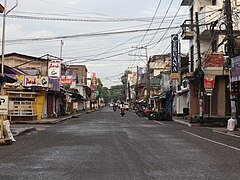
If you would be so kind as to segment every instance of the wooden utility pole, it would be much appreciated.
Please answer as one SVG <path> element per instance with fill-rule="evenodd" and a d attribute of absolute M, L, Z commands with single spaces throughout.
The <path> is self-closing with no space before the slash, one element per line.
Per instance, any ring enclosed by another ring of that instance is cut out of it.
<path fill-rule="evenodd" d="M 203 121 L 204 116 L 203 113 L 203 100 L 204 88 L 203 84 L 204 74 L 202 70 L 201 52 L 200 47 L 200 38 L 199 27 L 198 12 L 195 12 L 196 26 L 196 35 L 197 51 L 198 65 L 198 69 L 197 74 L 198 72 L 199 88 L 199 116 L 202 123 Z"/>
<path fill-rule="evenodd" d="M 139 77 L 138 70 L 139 70 L 137 65 L 137 76 L 135 88 L 135 92 L 136 96 L 135 100 L 137 101 L 138 99 L 138 81 Z"/>
<path fill-rule="evenodd" d="M 236 104 L 234 100 L 233 100 L 234 98 L 232 94 L 232 82 L 231 77 L 232 79 L 231 72 L 231 60 L 234 56 L 234 52 L 235 46 L 233 33 L 232 18 L 232 14 L 231 1 L 229 0 L 225 0 L 224 9 L 224 10 L 226 17 L 226 23 L 225 21 L 226 27 L 226 32 L 227 42 L 225 50 L 226 50 L 226 54 L 228 57 L 228 64 L 229 82 L 230 97 L 231 107 L 231 118 L 234 119 L 236 118 Z"/>

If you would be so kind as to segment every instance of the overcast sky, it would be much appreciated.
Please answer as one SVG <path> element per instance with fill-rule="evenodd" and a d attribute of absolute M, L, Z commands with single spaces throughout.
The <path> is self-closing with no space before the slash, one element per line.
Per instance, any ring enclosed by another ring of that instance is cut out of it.
<path fill-rule="evenodd" d="M 19 0 L 18 6 L 8 14 L 6 21 L 6 49 L 5 53 L 15 52 L 27 55 L 39 57 L 45 54 L 48 54 L 59 57 L 61 40 L 63 41 L 62 52 L 63 58 L 65 63 L 83 64 L 87 66 L 89 72 L 96 72 L 98 77 L 103 81 L 104 86 L 110 87 L 112 85 L 120 84 L 119 78 L 126 69 L 132 70 L 138 66 L 144 66 L 144 61 L 146 61 L 146 51 L 148 57 L 154 55 L 170 52 L 170 34 L 179 33 L 179 28 L 168 28 L 171 27 L 179 27 L 187 17 L 188 11 L 186 7 L 180 7 L 181 0 L 81 0 Z M 16 0 L 8 0 L 7 9 L 11 9 L 15 4 Z M 144 49 L 136 49 L 136 47 L 147 46 L 147 51 Z M 187 52 L 187 45 L 183 45 L 182 50 Z M 0 0 L 2 6 L 4 1 Z"/>

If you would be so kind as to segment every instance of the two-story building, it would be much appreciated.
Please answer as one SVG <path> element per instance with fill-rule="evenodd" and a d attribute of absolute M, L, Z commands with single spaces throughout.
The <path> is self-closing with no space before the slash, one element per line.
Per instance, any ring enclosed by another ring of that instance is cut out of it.
<path fill-rule="evenodd" d="M 201 110 L 205 117 L 227 117 L 231 114 L 230 93 L 228 88 L 229 82 L 229 77 L 228 72 L 224 70 L 224 56 L 226 53 L 226 17 L 224 5 L 224 0 L 215 1 L 217 0 L 182 0 L 182 6 L 189 6 L 189 18 L 183 23 L 182 40 L 189 40 L 189 73 L 186 77 L 189 81 L 189 89 L 190 93 L 189 100 L 190 116 L 196 116 L 201 115 Z M 234 12 L 238 10 L 240 1 L 238 0 L 231 1 Z M 239 34 L 239 22 L 233 22 L 233 30 L 234 34 Z M 202 84 L 204 90 L 201 94 L 199 90 L 199 84 Z M 235 40 L 236 45 L 235 49 L 237 54 L 238 46 L 239 48 L 237 37 Z M 234 17 L 232 21 L 236 21 Z M 233 12 L 233 17 L 236 16 Z"/>
<path fill-rule="evenodd" d="M 57 61 L 49 55 L 41 57 L 36 57 L 15 53 L 5 54 L 5 65 L 19 70 L 20 73 L 12 74 L 7 75 L 17 80 L 15 83 L 5 83 L 4 86 L 5 92 L 9 97 L 9 114 L 12 120 L 39 120 L 46 117 L 53 117 L 58 116 L 61 110 L 59 104 L 63 104 L 63 97 L 60 88 L 58 74 L 60 75 L 62 69 L 61 63 Z M 49 77 L 49 73 L 51 69 L 53 69 L 52 73 L 54 74 L 54 77 Z M 59 69 L 56 71 L 54 70 Z"/>

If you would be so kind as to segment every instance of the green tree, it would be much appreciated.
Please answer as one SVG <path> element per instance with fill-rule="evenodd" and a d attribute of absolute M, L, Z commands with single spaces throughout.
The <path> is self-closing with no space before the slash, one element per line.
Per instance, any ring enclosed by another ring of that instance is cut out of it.
<path fill-rule="evenodd" d="M 105 103 L 109 103 L 111 99 L 110 96 L 108 88 L 103 86 L 103 84 L 100 78 L 97 78 L 97 87 L 96 89 L 98 93 L 97 94 L 97 98 L 101 98 L 99 99 L 103 98 Z"/>
<path fill-rule="evenodd" d="M 113 101 L 113 102 L 117 102 L 119 99 L 121 102 L 122 99 L 121 94 L 123 87 L 123 85 L 114 85 L 116 86 L 111 86 L 110 91 L 110 96 Z"/>

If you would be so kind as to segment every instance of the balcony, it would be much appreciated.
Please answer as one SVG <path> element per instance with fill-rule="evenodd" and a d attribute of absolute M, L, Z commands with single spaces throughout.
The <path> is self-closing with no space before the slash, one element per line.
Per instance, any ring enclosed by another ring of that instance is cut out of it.
<path fill-rule="evenodd" d="M 218 6 L 206 5 L 199 13 L 199 25 L 200 27 L 199 32 L 201 37 L 203 37 L 207 38 L 211 37 L 211 31 L 210 27 L 211 25 L 210 23 L 218 20 L 221 19 L 222 11 L 222 6 Z M 217 30 L 219 30 L 219 25 L 216 25 L 214 29 Z"/>
<path fill-rule="evenodd" d="M 193 39 L 194 35 L 193 26 L 193 21 L 191 20 L 185 20 L 183 24 L 181 25 L 182 29 L 182 33 L 181 35 L 182 39 L 189 40 Z"/>

